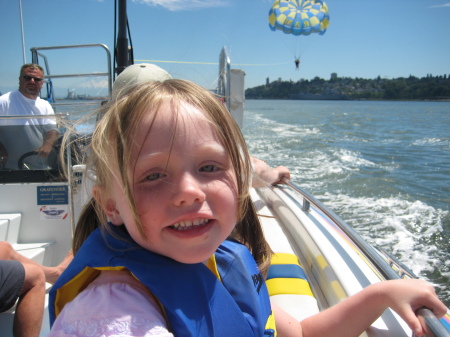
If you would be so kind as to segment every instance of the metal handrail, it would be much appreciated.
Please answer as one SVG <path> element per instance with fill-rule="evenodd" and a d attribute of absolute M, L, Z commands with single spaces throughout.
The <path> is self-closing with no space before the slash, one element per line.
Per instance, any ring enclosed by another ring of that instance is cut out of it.
<path fill-rule="evenodd" d="M 400 277 L 372 246 L 367 243 L 357 232 L 332 211 L 321 202 L 291 181 L 283 177 L 282 182 L 299 194 L 303 197 L 307 204 L 312 204 L 316 207 L 323 213 L 343 231 L 355 244 L 361 251 L 371 262 L 383 276 L 385 279 L 389 280 L 400 279 Z M 421 322 L 425 324 L 427 331 L 429 337 L 450 337 L 450 333 L 429 309 L 425 308 L 421 308 L 417 313 Z"/>
<path fill-rule="evenodd" d="M 446 337 L 450 336 L 450 333 L 436 317 L 432 312 L 432 311 L 426 308 L 422 308 L 417 310 L 417 314 L 422 325 L 426 327 L 426 332 L 428 337 Z"/>
<path fill-rule="evenodd" d="M 331 220 L 345 233 L 349 236 L 349 237 L 356 245 L 368 258 L 375 267 L 376 265 L 385 279 L 395 279 L 399 277 L 395 271 L 391 267 L 387 265 L 384 259 L 376 252 L 374 248 L 370 245 L 351 227 L 346 223 L 337 215 L 318 200 L 307 192 L 303 190 L 296 184 L 284 178 L 284 183 L 302 196 L 309 203 L 314 205 Z"/>
<path fill-rule="evenodd" d="M 59 128 L 62 124 L 62 120 L 66 119 L 70 115 L 67 113 L 57 113 L 53 114 L 33 115 L 0 115 L 0 120 L 4 120 L 25 119 L 44 119 L 48 118 L 51 119 L 55 119 L 57 124 L 56 124 Z"/>
<path fill-rule="evenodd" d="M 59 113 L 55 114 L 50 114 L 30 115 L 0 115 L 0 119 L 39 119 L 52 118 L 56 117 L 57 120 L 66 118 L 69 114 L 67 113 Z"/>
<path fill-rule="evenodd" d="M 38 63 L 38 56 L 42 57 L 44 60 L 46 68 L 46 78 L 62 78 L 77 77 L 100 76 L 108 76 L 108 89 L 109 95 L 112 91 L 112 73 L 111 54 L 108 47 L 103 44 L 95 43 L 97 44 L 64 45 L 60 46 L 52 46 L 34 47 L 30 48 L 32 55 L 33 63 Z M 62 74 L 56 75 L 51 73 L 48 64 L 46 56 L 39 52 L 43 50 L 69 49 L 76 48 L 95 48 L 100 47 L 106 52 L 107 64 L 108 69 L 107 72 L 101 72 L 69 74 Z"/>

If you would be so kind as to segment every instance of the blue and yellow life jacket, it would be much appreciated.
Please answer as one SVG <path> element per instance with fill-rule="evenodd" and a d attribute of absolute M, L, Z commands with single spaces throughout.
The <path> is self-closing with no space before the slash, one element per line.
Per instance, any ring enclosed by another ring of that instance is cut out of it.
<path fill-rule="evenodd" d="M 215 258 L 221 281 L 202 263 L 194 264 L 184 264 L 146 250 L 135 243 L 127 233 L 111 226 L 114 235 L 98 229 L 92 233 L 77 253 L 73 261 L 51 289 L 49 302 L 50 324 L 52 325 L 66 303 L 71 301 L 97 277 L 102 270 L 128 270 L 151 291 L 161 304 L 168 321 L 170 331 L 176 336 L 274 336 L 275 326 L 266 285 L 253 257 L 245 246 L 227 239 L 216 251 Z"/>

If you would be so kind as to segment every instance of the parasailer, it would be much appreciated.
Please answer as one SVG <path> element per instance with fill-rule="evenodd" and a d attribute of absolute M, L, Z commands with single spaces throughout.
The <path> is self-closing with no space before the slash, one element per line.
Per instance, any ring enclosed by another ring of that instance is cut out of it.
<path fill-rule="evenodd" d="M 322 35 L 325 33 L 329 25 L 329 18 L 328 7 L 325 2 L 318 0 L 276 0 L 273 4 L 269 12 L 269 17 L 268 17 L 270 29 L 274 31 L 279 30 L 287 34 L 291 34 L 295 36 L 305 35 L 306 36 L 315 33 Z M 295 61 L 296 69 L 299 69 L 300 59 L 296 54 Z"/>

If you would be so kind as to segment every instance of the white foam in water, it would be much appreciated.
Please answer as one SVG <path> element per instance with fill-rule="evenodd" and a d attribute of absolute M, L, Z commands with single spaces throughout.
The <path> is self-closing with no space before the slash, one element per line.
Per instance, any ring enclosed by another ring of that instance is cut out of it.
<path fill-rule="evenodd" d="M 356 198 L 341 194 L 337 195 L 328 194 L 324 197 L 316 196 L 336 213 L 338 214 L 362 236 L 367 241 L 392 253 L 418 276 L 423 277 L 425 272 L 433 272 L 437 268 L 441 271 L 443 262 L 450 266 L 450 262 L 445 257 L 446 252 L 440 252 L 436 246 L 430 244 L 431 238 L 442 231 L 442 219 L 447 216 L 449 212 L 435 209 L 420 201 L 411 202 L 401 198 L 401 196 L 388 198 Z M 441 275 L 450 276 L 450 272 Z M 450 289 L 441 289 L 446 293 Z"/>
<path fill-rule="evenodd" d="M 361 157 L 359 153 L 357 152 L 344 149 L 340 149 L 334 153 L 337 156 L 344 166 L 343 167 L 344 170 L 358 170 L 360 166 L 374 167 L 377 165 L 376 164 L 365 159 Z"/>
<path fill-rule="evenodd" d="M 422 139 L 414 140 L 413 145 L 417 146 L 432 145 L 436 145 L 436 144 L 448 147 L 450 145 L 450 141 L 449 139 L 431 138 L 426 138 Z"/>
<path fill-rule="evenodd" d="M 374 163 L 365 159 L 357 152 L 344 149 L 337 149 L 331 153 L 315 150 L 310 151 L 306 153 L 302 153 L 301 163 L 302 169 L 301 175 L 299 178 L 303 180 L 308 179 L 314 179 L 316 184 L 320 184 L 321 182 L 319 178 L 331 178 L 329 177 L 338 174 L 344 174 L 351 172 L 359 171 L 362 166 L 372 168 L 381 167 L 384 169 L 394 169 L 397 165 L 392 165 L 388 167 L 382 167 L 382 165 Z M 296 166 L 300 159 L 292 160 L 292 167 Z M 329 183 L 329 179 L 322 181 L 322 182 Z"/>
<path fill-rule="evenodd" d="M 299 140 L 299 136 L 304 135 L 319 134 L 320 130 L 317 128 L 306 128 L 300 127 L 293 125 L 279 125 L 271 130 L 273 130 L 273 132 L 279 133 L 277 132 L 282 132 L 284 137 L 286 138 L 293 137 Z"/>

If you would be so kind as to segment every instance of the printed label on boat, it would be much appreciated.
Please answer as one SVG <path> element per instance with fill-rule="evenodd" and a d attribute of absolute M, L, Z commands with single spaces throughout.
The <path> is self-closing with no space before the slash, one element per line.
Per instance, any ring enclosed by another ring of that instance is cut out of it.
<path fill-rule="evenodd" d="M 63 220 L 67 218 L 68 214 L 68 186 L 45 186 L 37 186 L 37 203 L 39 207 L 40 219 L 43 220 Z"/>
<path fill-rule="evenodd" d="M 45 205 L 40 207 L 39 212 L 40 210 L 40 219 L 43 220 L 62 220 L 66 219 L 68 215 L 67 206 L 65 205 L 59 205 L 53 206 L 49 205 Z"/>
<path fill-rule="evenodd" d="M 68 186 L 37 186 L 37 205 L 68 205 Z"/>

